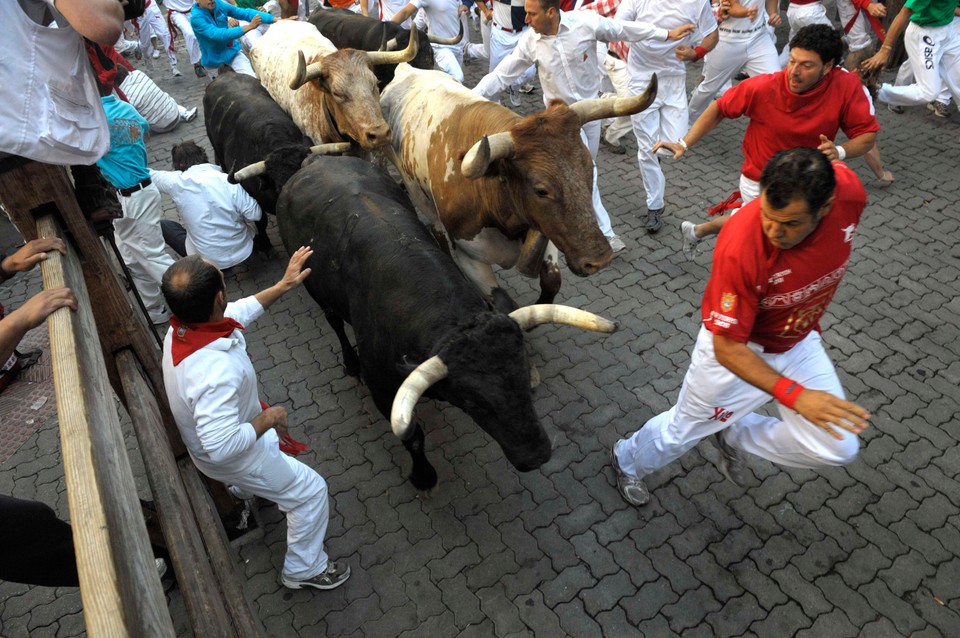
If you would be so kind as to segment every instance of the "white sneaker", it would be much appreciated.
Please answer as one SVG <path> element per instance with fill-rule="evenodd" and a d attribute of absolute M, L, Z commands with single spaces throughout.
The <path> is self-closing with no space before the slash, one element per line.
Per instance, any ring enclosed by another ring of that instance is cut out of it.
<path fill-rule="evenodd" d="M 174 77 L 178 77 L 182 75 L 176 63 L 171 65 L 171 70 L 172 74 Z"/>
<path fill-rule="evenodd" d="M 198 107 L 194 107 L 189 109 L 183 114 L 181 119 L 185 122 L 190 122 L 197 118 Z"/>
<path fill-rule="evenodd" d="M 158 49 L 154 49 L 152 55 L 150 56 L 154 59 L 156 59 L 160 57 L 160 52 Z"/>
<path fill-rule="evenodd" d="M 159 577 L 162 579 L 167 572 L 168 568 L 166 561 L 162 558 L 155 558 L 155 566 Z"/>
<path fill-rule="evenodd" d="M 927 109 L 933 113 L 936 116 L 940 118 L 946 118 L 950 116 L 949 109 L 949 105 L 945 103 L 938 101 L 934 101 L 927 104 Z"/>
<path fill-rule="evenodd" d="M 694 260 L 698 250 L 700 239 L 696 237 L 694 233 L 696 225 L 692 222 L 686 221 L 681 222 L 682 248 L 682 252 L 685 257 L 690 260 Z"/>
<path fill-rule="evenodd" d="M 626 249 L 625 243 L 617 236 L 615 235 L 607 238 L 612 251 L 616 254 Z"/>
<path fill-rule="evenodd" d="M 535 86 L 529 83 L 523 83 L 519 88 L 519 93 L 527 94 L 531 93 L 535 90 Z"/>

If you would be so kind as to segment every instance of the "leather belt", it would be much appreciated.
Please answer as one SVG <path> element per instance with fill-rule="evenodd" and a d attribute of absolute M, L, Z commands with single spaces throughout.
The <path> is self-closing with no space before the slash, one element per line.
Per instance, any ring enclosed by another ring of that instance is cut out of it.
<path fill-rule="evenodd" d="M 135 185 L 128 188 L 119 189 L 120 196 L 128 197 L 137 192 L 144 189 L 149 186 L 150 186 L 152 182 L 150 178 L 146 178 Z"/>
<path fill-rule="evenodd" d="M 503 31 L 510 33 L 517 33 L 521 30 L 518 30 L 507 28 L 499 24 L 495 21 L 491 23 L 497 28 Z"/>

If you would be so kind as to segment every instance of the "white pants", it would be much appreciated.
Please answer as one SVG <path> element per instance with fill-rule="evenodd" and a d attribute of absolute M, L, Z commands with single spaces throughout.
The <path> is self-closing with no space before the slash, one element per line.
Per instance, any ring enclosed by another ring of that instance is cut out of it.
<path fill-rule="evenodd" d="M 911 65 L 910 60 L 906 59 L 900 66 L 894 82 L 894 86 L 902 86 L 912 84 L 916 81 Z M 950 91 L 946 83 L 944 83 L 937 98 L 938 102 L 949 105 L 952 99 Z M 960 23 L 960 19 L 955 18 L 954 25 L 956 29 Z"/>
<path fill-rule="evenodd" d="M 593 177 L 592 200 L 594 210 L 600 230 L 609 239 L 615 235 L 612 229 L 609 215 L 602 203 L 599 192 L 598 183 L 598 174 L 596 158 L 599 149 L 600 121 L 592 121 L 584 125 L 581 129 L 581 139 L 588 149 L 593 160 Z"/>
<path fill-rule="evenodd" d="M 199 45 L 195 37 L 190 21 L 190 15 L 171 10 L 169 14 L 171 23 L 178 29 L 183 36 L 190 61 L 194 65 L 200 62 L 201 55 Z"/>
<path fill-rule="evenodd" d="M 236 72 L 246 74 L 253 77 L 257 77 L 256 73 L 253 68 L 247 56 L 243 51 L 239 51 L 230 63 L 230 65 Z M 218 75 L 218 67 L 205 67 L 207 74 L 211 81 L 215 79 Z"/>
<path fill-rule="evenodd" d="M 713 347 L 713 334 L 702 326 L 677 402 L 673 408 L 654 417 L 628 439 L 621 440 L 616 447 L 618 460 L 622 469 L 629 475 L 641 478 L 665 466 L 678 458 L 707 436 L 725 429 L 724 439 L 731 446 L 785 466 L 812 469 L 844 465 L 854 462 L 859 450 L 858 436 L 841 429 L 843 438 L 838 440 L 794 411 L 778 404 L 780 418 L 758 415 L 754 411 L 771 401 L 771 396 L 748 383 L 717 362 Z M 819 333 L 813 331 L 789 351 L 781 354 L 764 354 L 759 346 L 748 344 L 774 370 L 808 388 L 828 392 L 843 399 L 844 394 L 834 368 L 822 345 Z"/>
<path fill-rule="evenodd" d="M 467 43 L 464 47 L 464 57 L 486 60 L 490 59 L 490 41 L 491 21 L 487 21 L 482 15 L 479 18 L 481 39 L 482 43 Z"/>
<path fill-rule="evenodd" d="M 760 193 L 760 186 L 759 182 L 751 179 L 742 174 L 740 177 L 739 187 L 741 194 L 741 198 L 744 205 L 759 197 Z"/>
<path fill-rule="evenodd" d="M 625 61 L 606 53 L 601 59 L 603 67 L 617 97 L 630 97 L 630 78 Z M 632 119 L 626 115 L 612 119 L 604 134 L 605 139 L 612 144 L 619 144 L 618 140 L 632 130 Z"/>
<path fill-rule="evenodd" d="M 166 251 L 160 227 L 162 215 L 160 191 L 152 184 L 128 196 L 119 195 L 124 217 L 113 222 L 117 247 L 129 271 L 142 301 L 154 323 L 164 321 L 168 316 L 160 289 L 161 277 L 175 261 Z"/>
<path fill-rule="evenodd" d="M 915 78 L 915 84 L 904 86 L 892 86 L 885 83 L 880 87 L 878 99 L 886 103 L 903 106 L 912 106 L 925 104 L 937 100 L 945 84 L 954 98 L 960 105 L 960 39 L 955 30 L 953 23 L 940 27 L 921 27 L 912 22 L 907 26 L 904 36 L 904 45 L 909 57 L 908 61 Z"/>
<path fill-rule="evenodd" d="M 647 209 L 654 210 L 664 208 L 665 179 L 658 159 L 651 150 L 657 141 L 676 141 L 687 131 L 688 111 L 684 76 L 659 77 L 657 95 L 653 103 L 645 110 L 631 117 L 638 146 L 638 161 L 646 194 Z M 645 91 L 649 83 L 649 77 L 641 78 L 633 77 L 630 83 L 630 91 L 632 95 L 640 95 Z M 663 156 L 673 156 L 666 152 Z"/>
<path fill-rule="evenodd" d="M 284 560 L 283 575 L 290 579 L 299 580 L 309 579 L 323 572 L 327 567 L 328 557 L 324 549 L 324 541 L 329 519 L 328 488 L 324 479 L 311 467 L 279 451 L 277 431 L 272 429 L 266 432 L 256 444 L 264 446 L 265 453 L 253 467 L 241 473 L 223 473 L 205 463 L 197 466 L 203 473 L 214 479 L 237 487 L 241 492 L 254 495 L 276 503 L 287 518 L 287 552 Z"/>
<path fill-rule="evenodd" d="M 824 6 L 819 2 L 806 5 L 797 5 L 790 3 L 788 7 L 787 14 L 790 28 L 787 43 L 780 55 L 779 61 L 781 68 L 786 67 L 789 57 L 790 42 L 801 28 L 815 24 L 823 24 L 833 26 L 826 14 Z"/>
<path fill-rule="evenodd" d="M 850 29 L 845 35 L 849 50 L 852 53 L 866 49 L 872 45 L 872 29 L 867 18 L 864 13 L 855 7 L 851 0 L 837 0 L 837 8 L 841 28 L 846 28 L 846 26 L 856 14 L 857 17 Z"/>
<path fill-rule="evenodd" d="M 462 84 L 464 79 L 464 75 L 462 67 L 463 61 L 463 48 L 459 45 L 432 45 L 434 53 L 435 62 L 438 68 L 452 77 Z"/>
<path fill-rule="evenodd" d="M 171 39 L 168 27 L 155 2 L 151 2 L 145 9 L 143 14 L 137 21 L 139 28 L 139 38 L 142 52 L 145 56 L 150 57 L 153 51 L 151 36 L 155 35 L 159 38 L 171 64 L 175 66 L 177 62 L 176 53 L 170 49 Z"/>
<path fill-rule="evenodd" d="M 703 69 L 704 79 L 694 90 L 690 98 L 689 111 L 689 120 L 691 124 L 701 115 L 720 92 L 722 87 L 732 79 L 742 67 L 749 76 L 778 72 L 781 68 L 774 44 L 763 27 L 755 32 L 752 38 L 745 40 L 725 40 L 722 34 L 715 49 L 705 56 Z"/>
<path fill-rule="evenodd" d="M 503 59 L 513 51 L 521 36 L 530 27 L 525 27 L 522 31 L 514 33 L 509 33 L 500 28 L 491 21 L 489 53 L 489 62 L 488 71 L 492 72 Z M 530 82 L 536 73 L 536 66 L 532 65 L 521 77 L 516 80 L 512 86 L 518 87 L 522 84 Z"/>

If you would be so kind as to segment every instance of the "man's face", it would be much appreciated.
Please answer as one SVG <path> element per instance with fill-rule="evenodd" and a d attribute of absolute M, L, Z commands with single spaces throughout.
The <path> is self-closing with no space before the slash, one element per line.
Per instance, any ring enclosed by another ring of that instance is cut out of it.
<path fill-rule="evenodd" d="M 832 197 L 820 211 L 810 212 L 808 203 L 802 198 L 796 198 L 784 207 L 779 209 L 774 208 L 766 198 L 766 193 L 762 192 L 760 197 L 761 217 L 762 228 L 765 235 L 772 245 L 782 250 L 793 248 L 809 236 L 815 229 L 832 204 Z"/>
<path fill-rule="evenodd" d="M 545 11 L 539 0 L 525 0 L 525 6 L 526 16 L 525 20 L 526 24 L 530 25 L 535 32 L 542 35 L 556 35 L 559 22 L 559 15 L 555 8 L 551 7 Z"/>
<path fill-rule="evenodd" d="M 808 91 L 818 84 L 833 67 L 833 62 L 823 63 L 818 53 L 809 50 L 798 48 L 791 48 L 787 67 L 788 87 L 790 91 L 796 94 L 801 94 Z"/>
<path fill-rule="evenodd" d="M 197 3 L 201 8 L 209 10 L 213 10 L 215 4 L 215 0 L 196 0 Z"/>

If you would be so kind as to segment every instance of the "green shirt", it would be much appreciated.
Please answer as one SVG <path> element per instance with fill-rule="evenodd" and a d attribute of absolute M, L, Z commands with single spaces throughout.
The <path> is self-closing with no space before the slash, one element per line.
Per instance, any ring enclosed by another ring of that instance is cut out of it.
<path fill-rule="evenodd" d="M 235 0 L 237 6 L 241 8 L 254 9 L 258 9 L 268 0 Z"/>
<path fill-rule="evenodd" d="M 950 24 L 954 17 L 954 10 L 957 6 L 956 0 L 907 0 L 903 5 L 912 10 L 912 14 L 910 20 L 919 26 L 944 26 Z"/>

